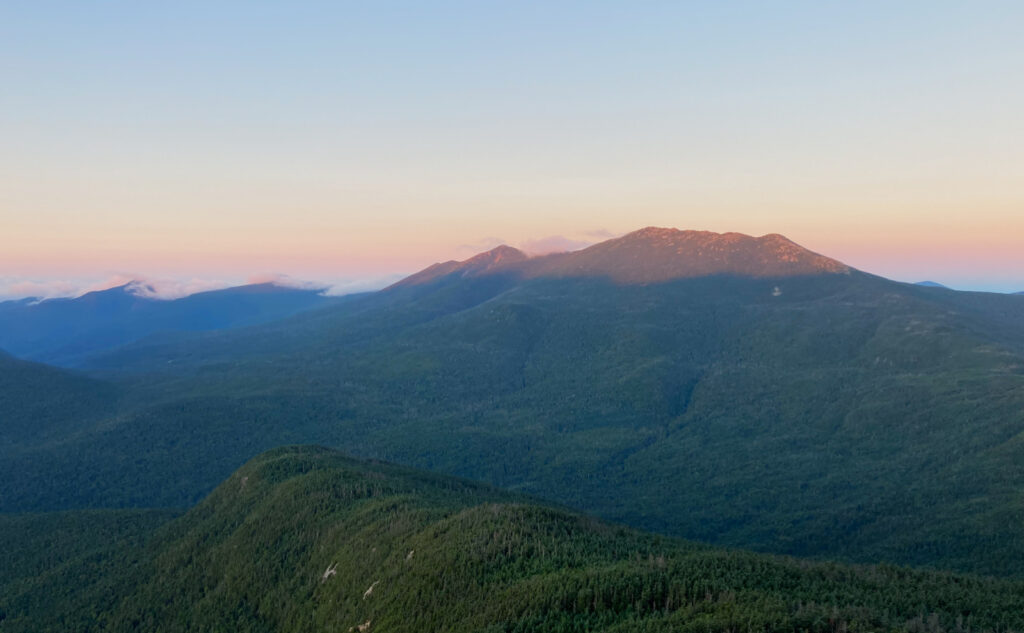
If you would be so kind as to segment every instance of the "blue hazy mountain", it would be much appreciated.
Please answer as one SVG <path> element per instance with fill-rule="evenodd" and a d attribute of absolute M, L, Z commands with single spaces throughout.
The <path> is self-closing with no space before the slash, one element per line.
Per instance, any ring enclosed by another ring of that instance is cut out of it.
<path fill-rule="evenodd" d="M 25 299 L 0 303 L 0 347 L 17 357 L 60 365 L 72 365 L 80 357 L 135 341 L 157 333 L 211 331 L 263 323 L 329 304 L 338 299 L 323 296 L 322 290 L 285 287 L 269 283 L 248 285 L 194 294 L 183 298 L 166 300 L 148 296 L 138 281 L 105 290 L 86 293 L 79 297 L 38 301 Z"/>
<path fill-rule="evenodd" d="M 919 281 L 914 285 L 925 287 L 930 287 L 948 289 L 948 287 L 943 284 L 937 282 L 931 281 Z"/>

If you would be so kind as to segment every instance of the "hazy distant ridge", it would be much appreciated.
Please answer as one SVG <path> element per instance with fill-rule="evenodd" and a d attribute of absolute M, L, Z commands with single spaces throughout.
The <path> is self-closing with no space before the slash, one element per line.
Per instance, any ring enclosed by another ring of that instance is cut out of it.
<path fill-rule="evenodd" d="M 337 299 L 324 297 L 319 289 L 300 289 L 265 283 L 198 293 L 174 300 L 158 299 L 137 291 L 133 283 L 90 293 L 74 298 L 35 301 L 30 299 L 0 303 L 0 347 L 19 357 L 59 364 L 69 363 L 88 354 L 125 344 L 159 332 L 211 331 L 272 321 L 304 310 L 329 304 Z"/>

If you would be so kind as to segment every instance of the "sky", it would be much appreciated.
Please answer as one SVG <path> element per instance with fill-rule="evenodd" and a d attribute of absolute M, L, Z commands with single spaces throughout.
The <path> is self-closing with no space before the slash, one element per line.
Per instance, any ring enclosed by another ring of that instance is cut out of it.
<path fill-rule="evenodd" d="M 754 234 L 776 233 L 863 270 L 906 281 L 935 280 L 956 288 L 1024 291 L 1024 5 L 1018 2 L 442 2 L 55 2 L 37 0 L 0 3 L 0 297 L 29 289 L 81 288 L 131 276 L 161 279 L 180 288 L 234 283 L 272 274 L 359 288 L 503 243 L 534 248 L 584 245 L 650 225 Z"/>

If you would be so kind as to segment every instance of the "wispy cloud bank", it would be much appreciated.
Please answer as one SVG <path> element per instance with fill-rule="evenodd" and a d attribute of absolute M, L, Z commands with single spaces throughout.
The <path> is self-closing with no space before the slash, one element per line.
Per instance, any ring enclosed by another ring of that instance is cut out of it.
<path fill-rule="evenodd" d="M 582 249 L 608 239 L 619 236 L 607 230 L 599 228 L 576 232 L 569 235 L 554 235 L 528 239 L 514 243 L 495 236 L 487 237 L 461 245 L 456 249 L 461 257 L 469 257 L 506 244 L 514 246 L 532 256 L 544 255 L 559 252 L 569 252 Z"/>
<path fill-rule="evenodd" d="M 530 255 L 543 255 L 560 252 L 568 252 L 582 249 L 594 244 L 594 241 L 568 238 L 560 235 L 545 237 L 526 241 L 520 244 L 520 249 Z"/>
<path fill-rule="evenodd" d="M 340 296 L 344 295 L 378 290 L 386 287 L 408 276 L 404 274 L 393 274 L 376 277 L 366 278 L 334 280 L 323 294 L 330 296 Z"/>
<path fill-rule="evenodd" d="M 499 237 L 492 236 L 479 239 L 473 242 L 461 245 L 457 247 L 457 251 L 462 255 L 470 256 L 493 249 L 499 246 L 508 244 L 507 241 Z"/>
<path fill-rule="evenodd" d="M 326 296 L 338 296 L 360 292 L 379 290 L 405 277 L 405 273 L 352 278 L 340 278 L 321 280 L 306 280 L 298 279 L 289 275 L 277 273 L 267 273 L 251 276 L 245 281 L 249 284 L 262 284 L 269 283 L 280 287 L 319 291 Z"/>
<path fill-rule="evenodd" d="M 0 299 L 10 299 L 35 298 L 42 299 L 80 295 L 81 284 L 67 280 L 46 280 L 42 281 L 28 280 L 0 280 Z"/>
<path fill-rule="evenodd" d="M 160 300 L 171 300 L 202 292 L 249 284 L 273 284 L 281 287 L 315 291 L 331 296 L 337 296 L 380 289 L 403 278 L 405 274 L 378 275 L 370 277 L 342 278 L 323 280 L 305 280 L 279 273 L 264 273 L 252 275 L 245 279 L 200 278 L 196 277 L 180 279 L 118 273 L 100 280 L 90 279 L 38 279 L 0 278 L 0 301 L 29 298 L 41 300 L 60 298 L 74 298 L 88 293 L 126 286 L 127 291 L 141 297 Z"/>
<path fill-rule="evenodd" d="M 286 274 L 278 273 L 262 273 L 249 276 L 246 281 L 247 284 L 271 284 L 279 287 L 290 288 L 305 290 L 326 290 L 333 284 L 313 281 L 300 280 Z"/>
<path fill-rule="evenodd" d="M 89 279 L 24 279 L 6 278 L 0 279 L 0 299 L 10 299 L 35 298 L 41 300 L 59 298 L 73 298 L 92 292 L 102 291 L 126 285 L 128 291 L 139 296 L 156 299 L 173 299 L 204 291 L 227 287 L 234 284 L 226 280 L 194 278 L 186 279 L 160 278 L 122 273 L 117 273 L 101 280 Z"/>
<path fill-rule="evenodd" d="M 200 292 L 221 289 L 235 284 L 226 280 L 195 278 L 185 279 L 143 278 L 135 276 L 129 283 L 128 290 L 134 294 L 148 298 L 169 300 L 184 297 Z M 114 284 L 107 287 L 115 287 L 122 284 Z"/>

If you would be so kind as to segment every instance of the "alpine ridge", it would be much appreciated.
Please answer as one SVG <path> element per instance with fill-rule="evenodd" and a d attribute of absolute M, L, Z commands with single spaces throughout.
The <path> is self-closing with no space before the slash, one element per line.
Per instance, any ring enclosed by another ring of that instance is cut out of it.
<path fill-rule="evenodd" d="M 580 250 L 532 257 L 510 246 L 500 246 L 461 262 L 453 261 L 435 264 L 397 283 L 392 287 L 404 287 L 435 282 L 440 280 L 502 274 L 517 279 L 587 277 L 599 277 L 626 284 L 658 283 L 672 280 L 721 275 L 761 278 L 837 274 L 849 274 L 850 268 L 840 262 L 813 252 L 778 234 L 755 237 L 738 233 L 720 233 L 648 227 Z"/>
<path fill-rule="evenodd" d="M 502 245 L 490 250 L 476 255 L 469 259 L 462 261 L 451 261 L 435 264 L 392 285 L 392 287 L 400 287 L 428 283 L 447 276 L 466 277 L 478 276 L 497 272 L 503 270 L 514 270 L 520 264 L 526 262 L 529 258 L 525 253 L 515 248 L 506 245 Z"/>
<path fill-rule="evenodd" d="M 684 231 L 668 228 L 649 227 L 603 242 L 583 250 L 534 259 L 527 266 L 527 275 L 533 277 L 599 276 L 621 283 L 653 283 L 681 279 L 721 275 L 752 277 L 784 277 L 829 274 L 847 274 L 851 269 L 840 262 L 812 252 L 777 234 L 754 237 L 738 233 L 718 233 L 703 231 Z"/>

